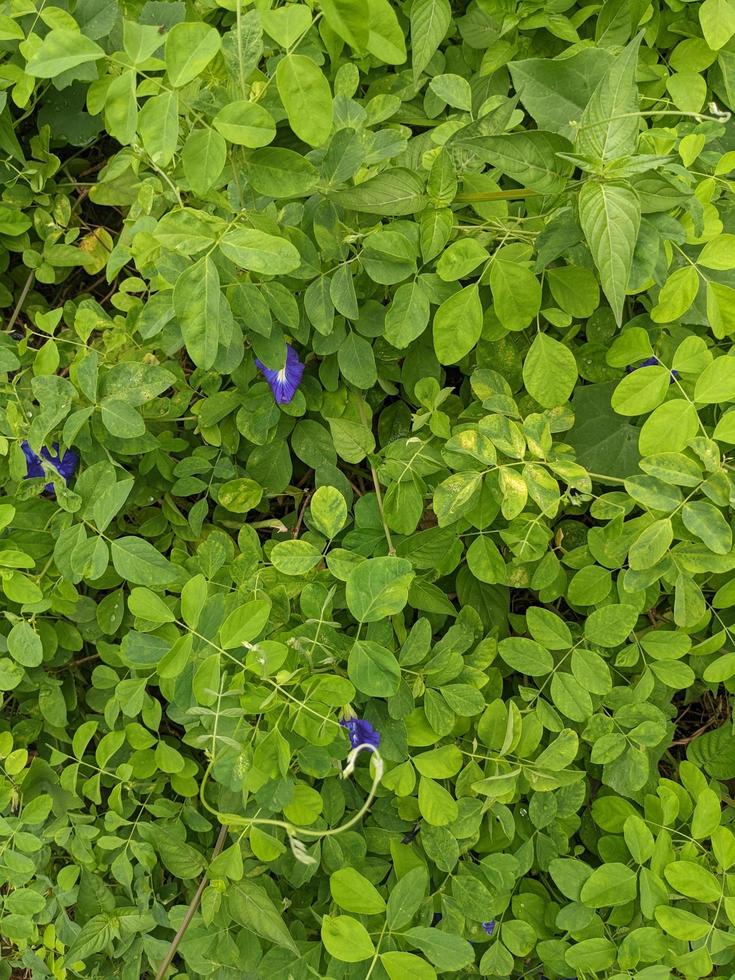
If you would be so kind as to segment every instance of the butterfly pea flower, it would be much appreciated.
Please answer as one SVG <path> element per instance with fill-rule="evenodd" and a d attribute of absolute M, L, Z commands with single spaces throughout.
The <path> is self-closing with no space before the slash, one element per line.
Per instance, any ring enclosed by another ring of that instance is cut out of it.
<path fill-rule="evenodd" d="M 352 749 L 354 749 L 361 745 L 368 745 L 375 749 L 379 749 L 381 738 L 380 733 L 374 729 L 370 722 L 364 719 L 350 718 L 339 721 L 342 727 L 346 728 Z"/>
<path fill-rule="evenodd" d="M 488 936 L 492 936 L 496 926 L 496 920 L 490 920 L 482 923 L 482 928 Z"/>
<path fill-rule="evenodd" d="M 442 913 L 436 911 L 433 915 L 431 925 L 432 927 L 437 925 L 443 919 Z"/>
<path fill-rule="evenodd" d="M 45 446 L 41 450 L 40 456 L 34 452 L 27 441 L 23 440 L 20 444 L 26 459 L 27 467 L 26 478 L 34 478 L 45 477 L 45 473 L 42 461 L 46 461 L 56 470 L 67 484 L 76 470 L 79 460 L 78 455 L 72 450 L 68 450 L 61 456 L 58 442 L 53 444 L 53 455 Z M 44 488 L 46 492 L 54 493 L 53 483 L 47 483 Z"/>
<path fill-rule="evenodd" d="M 271 388 L 276 404 L 287 404 L 292 401 L 301 382 L 304 371 L 304 365 L 300 360 L 298 355 L 292 346 L 288 343 L 285 364 L 280 370 L 274 370 L 267 367 L 256 357 L 255 364 Z"/>
<path fill-rule="evenodd" d="M 654 354 L 637 365 L 628 365 L 626 368 L 627 373 L 631 373 L 642 368 L 649 366 L 656 366 L 660 364 L 659 360 Z M 670 373 L 670 385 L 679 377 L 679 372 L 673 369 Z"/>

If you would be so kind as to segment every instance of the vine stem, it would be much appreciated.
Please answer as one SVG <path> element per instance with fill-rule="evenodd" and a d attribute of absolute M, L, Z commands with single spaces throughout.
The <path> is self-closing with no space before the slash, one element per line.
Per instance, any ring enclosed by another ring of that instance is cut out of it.
<path fill-rule="evenodd" d="M 344 779 L 351 775 L 358 755 L 364 750 L 370 750 L 375 763 L 373 779 L 370 791 L 359 811 L 344 823 L 335 828 L 318 830 L 298 826 L 286 821 L 258 817 L 246 818 L 236 814 L 222 813 L 209 804 L 205 796 L 205 789 L 210 776 L 214 760 L 212 759 L 206 769 L 199 789 L 199 798 L 204 808 L 221 822 L 225 826 L 237 826 L 249 828 L 254 825 L 279 827 L 285 830 L 290 840 L 297 839 L 304 836 L 319 839 L 340 834 L 360 821 L 370 808 L 376 797 L 383 773 L 383 761 L 381 755 L 372 745 L 362 744 L 351 750 L 348 759 L 348 763 L 342 774 Z"/>
<path fill-rule="evenodd" d="M 29 273 L 11 317 L 5 329 L 9 333 L 12 329 L 21 311 L 22 306 L 27 296 L 35 277 L 35 270 L 31 270 Z"/>
<path fill-rule="evenodd" d="M 196 891 L 187 909 L 185 916 L 170 945 L 166 955 L 156 974 L 155 980 L 162 980 L 166 973 L 187 930 L 197 910 L 208 879 L 208 870 L 203 874 Z M 228 831 L 227 825 L 222 825 L 212 853 L 210 864 L 222 850 Z"/>
<path fill-rule="evenodd" d="M 369 464 L 375 492 L 378 509 L 381 519 L 388 548 L 388 554 L 393 557 L 396 553 L 390 531 L 385 518 L 382 494 L 378 477 L 377 472 L 369 454 L 367 457 Z M 359 399 L 358 406 L 362 424 L 367 427 L 368 425 L 363 402 Z"/>

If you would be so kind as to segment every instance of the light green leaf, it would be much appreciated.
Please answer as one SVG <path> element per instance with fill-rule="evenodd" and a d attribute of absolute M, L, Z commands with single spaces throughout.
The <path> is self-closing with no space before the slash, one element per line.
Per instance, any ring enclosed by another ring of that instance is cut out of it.
<path fill-rule="evenodd" d="M 414 576 L 411 562 L 403 558 L 391 557 L 379 557 L 366 560 L 358 565 L 351 573 L 347 581 L 346 596 L 348 607 L 357 620 L 361 622 L 376 622 L 401 611 L 407 602 L 409 587 Z"/>
<path fill-rule="evenodd" d="M 219 273 L 212 258 L 207 255 L 180 273 L 173 291 L 174 309 L 179 320 L 183 337 L 188 353 L 196 365 L 205 369 L 212 367 L 216 358 L 219 339 L 220 307 L 221 299 Z"/>
<path fill-rule="evenodd" d="M 327 952 L 341 962 L 354 963 L 363 961 L 373 956 L 375 947 L 365 927 L 351 916 L 341 915 L 336 917 L 325 915 L 322 920 L 321 931 L 321 938 Z"/>
<path fill-rule="evenodd" d="M 246 101 L 236 101 L 227 104 L 215 116 L 212 123 L 215 129 L 230 143 L 251 148 L 263 147 L 273 141 L 276 132 L 275 123 L 270 113 L 258 103 Z"/>
<path fill-rule="evenodd" d="M 621 54 L 615 58 L 595 89 L 580 119 L 575 146 L 575 152 L 605 162 L 634 153 L 639 129 L 638 94 L 635 80 L 641 34 L 630 41 Z"/>
<path fill-rule="evenodd" d="M 444 38 L 451 22 L 451 9 L 449 0 L 413 0 L 410 11 L 410 21 L 412 52 L 412 66 L 414 78 L 418 78 Z"/>
<path fill-rule="evenodd" d="M 379 914 L 385 911 L 386 905 L 385 900 L 372 883 L 355 869 L 347 867 L 335 871 L 330 877 L 330 889 L 333 900 L 345 911 L 361 914 Z"/>
<path fill-rule="evenodd" d="M 637 195 L 628 184 L 622 183 L 587 181 L 582 188 L 579 197 L 579 215 L 582 228 L 600 276 L 601 285 L 619 325 L 622 323 L 623 306 L 640 224 L 640 205 Z"/>
<path fill-rule="evenodd" d="M 481 335 L 483 314 L 478 285 L 471 284 L 446 299 L 435 313 L 433 327 L 434 348 L 439 362 L 443 364 L 453 364 L 465 357 L 476 345 Z"/>
<path fill-rule="evenodd" d="M 221 36 L 215 28 L 202 22 L 185 21 L 174 25 L 166 36 L 165 55 L 166 67 L 169 79 L 174 88 L 182 87 L 201 74 L 221 48 Z"/>
<path fill-rule="evenodd" d="M 266 275 L 282 275 L 294 271 L 301 263 L 301 257 L 296 247 L 286 239 L 254 229 L 246 228 L 236 228 L 227 232 L 218 245 L 225 255 L 241 268 Z"/>
<path fill-rule="evenodd" d="M 523 363 L 523 381 L 528 392 L 543 408 L 551 408 L 565 403 L 571 395 L 577 380 L 577 366 L 574 356 L 567 346 L 544 333 L 538 332 L 535 337 Z"/>
<path fill-rule="evenodd" d="M 328 81 L 319 67 L 312 59 L 302 55 L 289 53 L 279 62 L 276 74 L 278 91 L 289 119 L 291 127 L 296 135 L 311 146 L 320 146 L 328 139 L 332 128 L 332 95 Z"/>
<path fill-rule="evenodd" d="M 676 270 L 667 280 L 660 292 L 657 304 L 651 312 L 651 319 L 658 323 L 670 323 L 680 318 L 690 308 L 696 297 L 699 287 L 699 276 L 696 269 L 692 265 L 687 265 Z"/>
<path fill-rule="evenodd" d="M 101 47 L 88 37 L 76 31 L 65 28 L 57 28 L 49 31 L 26 65 L 26 74 L 40 78 L 53 78 L 80 65 L 95 61 L 103 57 L 105 53 Z"/>

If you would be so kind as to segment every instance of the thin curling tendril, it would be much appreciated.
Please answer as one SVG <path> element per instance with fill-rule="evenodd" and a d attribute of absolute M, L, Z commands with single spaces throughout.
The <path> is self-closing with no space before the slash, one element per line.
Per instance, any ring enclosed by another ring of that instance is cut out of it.
<path fill-rule="evenodd" d="M 375 799 L 384 770 L 384 764 L 378 748 L 367 743 L 363 743 L 350 750 L 341 778 L 345 779 L 352 775 L 359 754 L 364 751 L 370 751 L 373 761 L 373 781 L 369 792 L 359 811 L 344 823 L 337 827 L 324 830 L 315 830 L 296 826 L 288 821 L 256 817 L 245 817 L 235 814 L 220 812 L 209 804 L 205 796 L 205 791 L 215 759 L 210 760 L 203 777 L 199 793 L 199 797 L 203 807 L 222 824 L 227 826 L 250 827 L 255 825 L 279 827 L 286 831 L 294 856 L 303 863 L 313 863 L 314 859 L 307 854 L 299 837 L 306 836 L 316 839 L 337 835 L 357 824 L 367 812 Z"/>

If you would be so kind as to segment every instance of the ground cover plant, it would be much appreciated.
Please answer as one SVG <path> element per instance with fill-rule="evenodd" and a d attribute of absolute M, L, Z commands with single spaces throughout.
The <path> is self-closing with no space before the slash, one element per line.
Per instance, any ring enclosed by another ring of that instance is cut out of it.
<path fill-rule="evenodd" d="M 735 676 L 733 544 L 735 413 L 735 212 L 730 175 L 735 167 L 735 6 L 728 1 L 322 0 L 288 3 L 238 0 L 4 0 L 0 5 L 0 815 L 0 979 L 425 980 L 451 976 L 696 978 L 735 975 L 735 755 L 730 706 Z"/>

